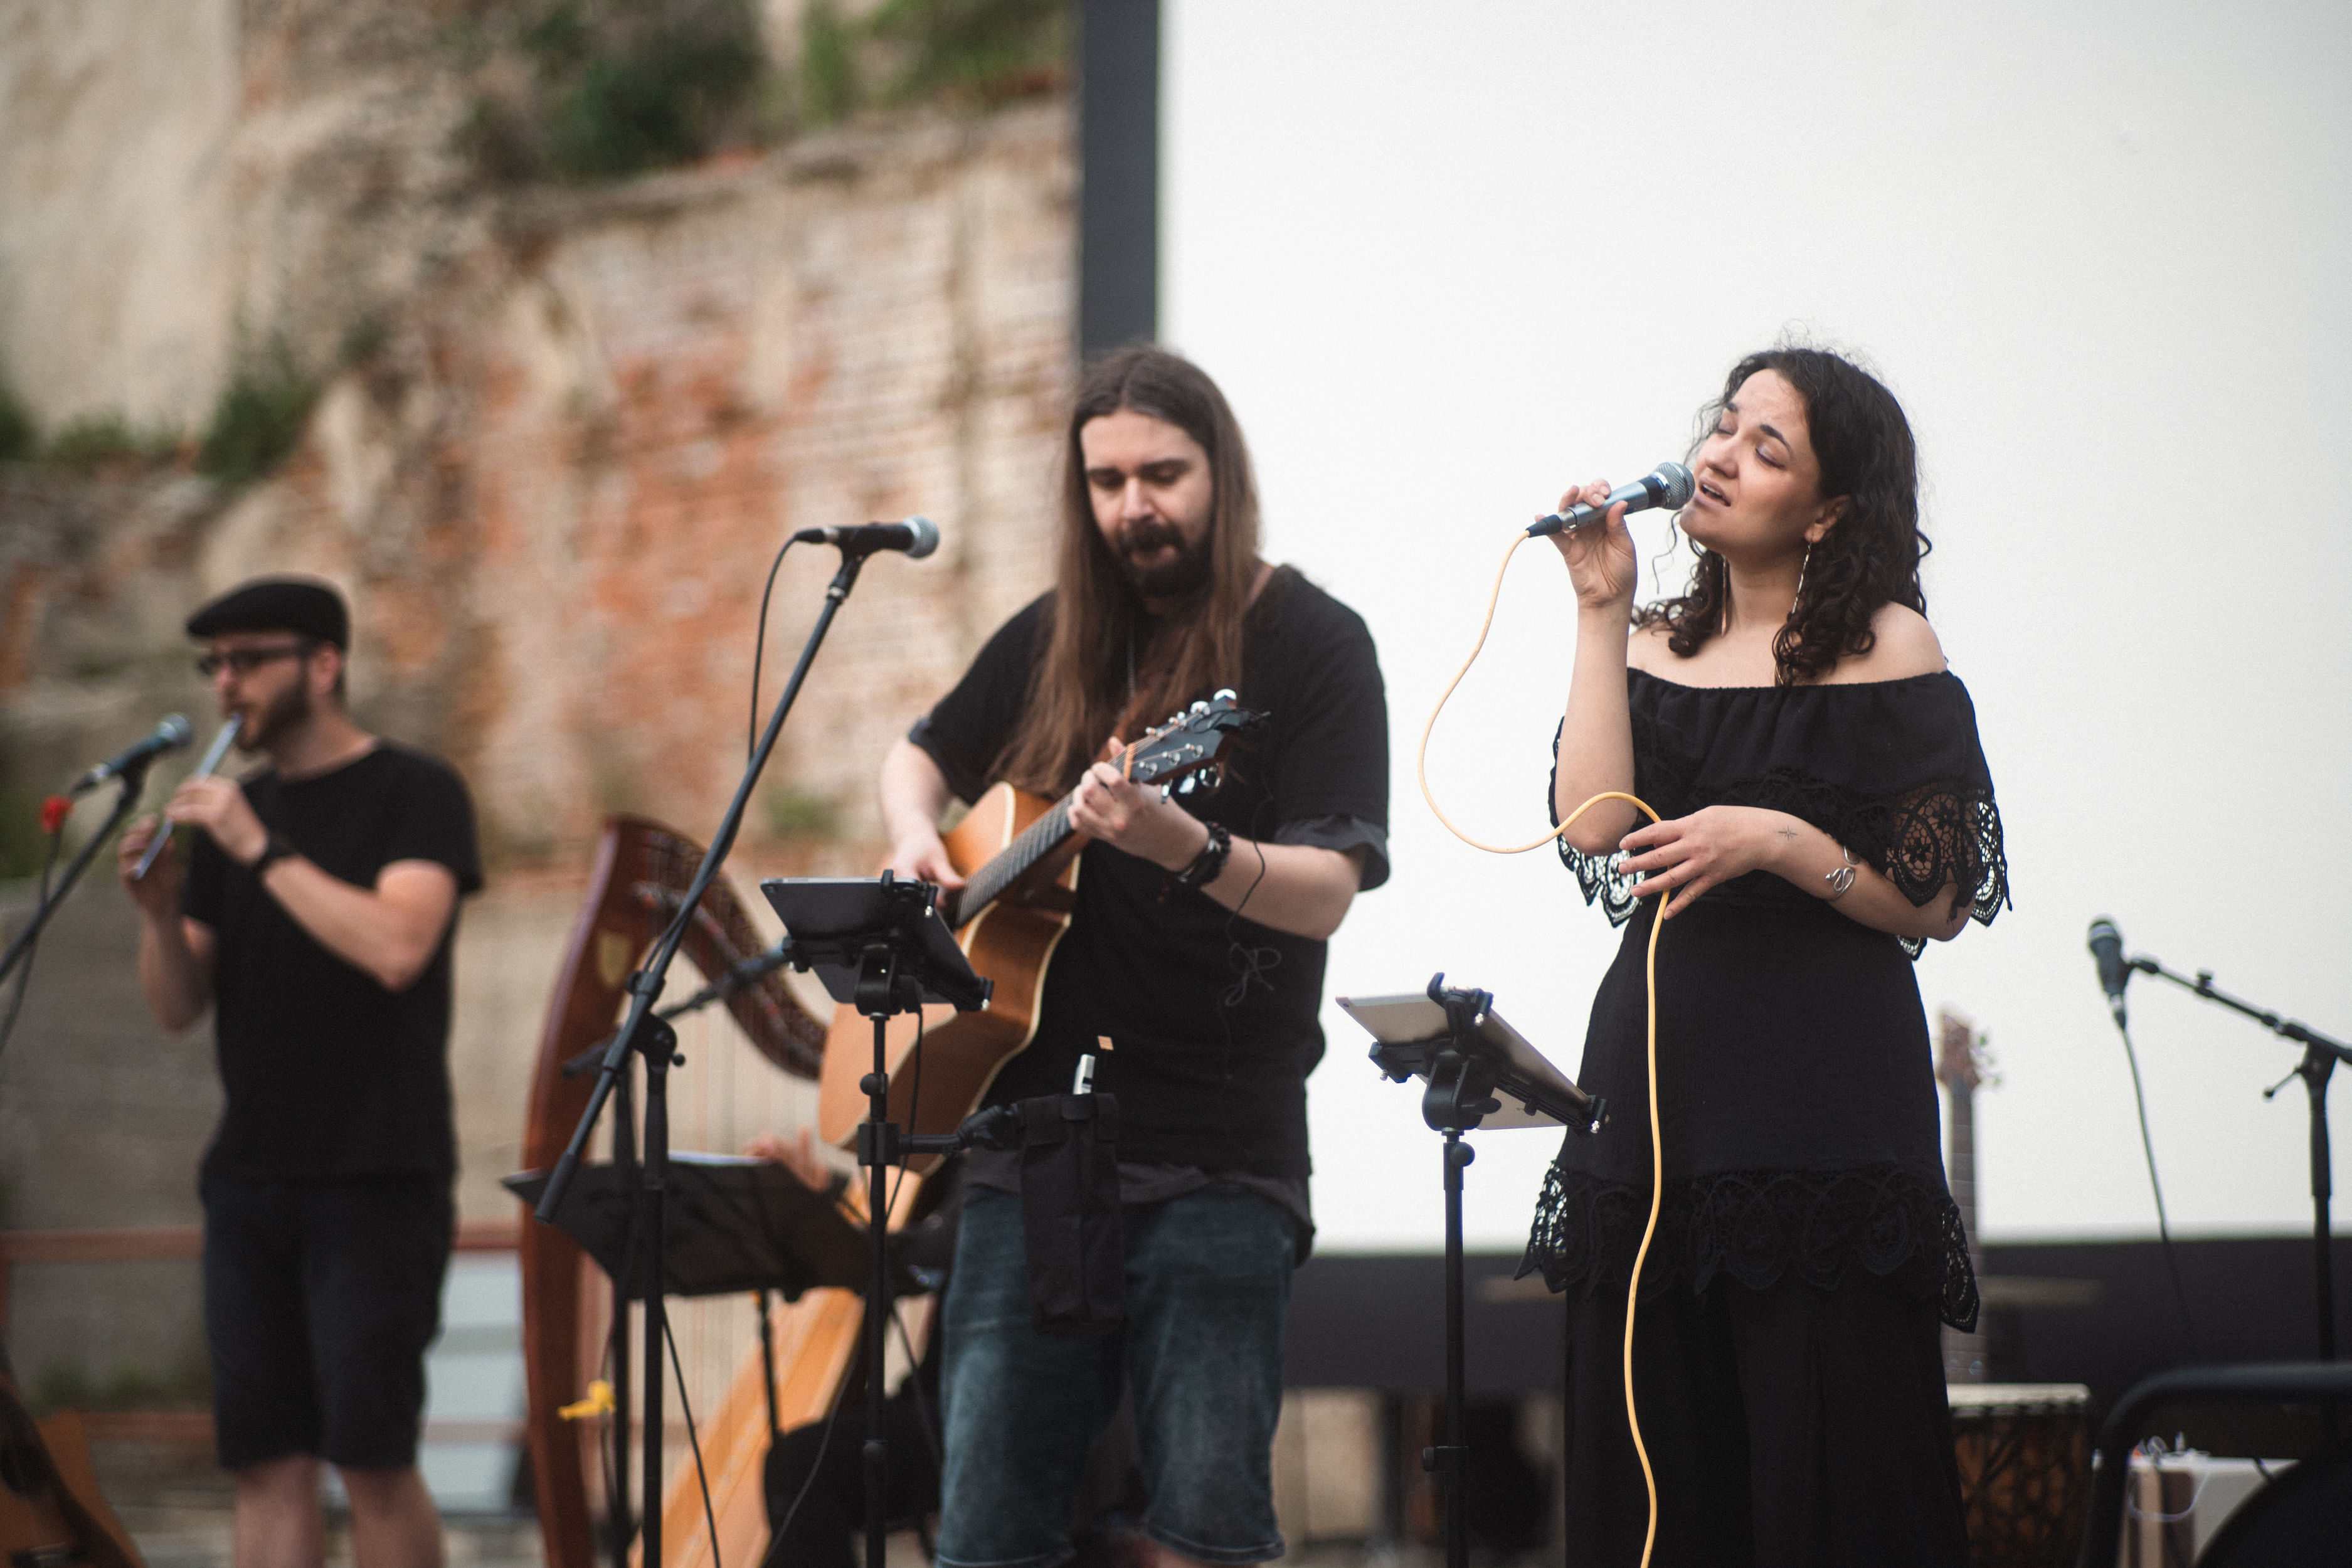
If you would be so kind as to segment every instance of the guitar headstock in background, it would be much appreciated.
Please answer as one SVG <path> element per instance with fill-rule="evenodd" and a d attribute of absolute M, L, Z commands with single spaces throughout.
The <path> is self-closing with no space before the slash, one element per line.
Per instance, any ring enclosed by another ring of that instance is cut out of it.
<path fill-rule="evenodd" d="M 1998 1087 L 2000 1078 L 1991 1070 L 1995 1063 L 1987 1047 L 1988 1037 L 1977 1029 L 1971 1019 L 1948 1007 L 1938 1010 L 1936 1079 L 1957 1093 L 1972 1091 L 1980 1087 Z"/>

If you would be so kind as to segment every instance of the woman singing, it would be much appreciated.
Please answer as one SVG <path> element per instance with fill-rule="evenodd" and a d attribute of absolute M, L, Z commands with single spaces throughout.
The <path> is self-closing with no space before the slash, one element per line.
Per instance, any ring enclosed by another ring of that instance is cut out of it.
<path fill-rule="evenodd" d="M 1557 536 L 1579 604 L 1576 657 L 1552 784 L 1554 821 L 1603 790 L 1638 794 L 1665 819 L 1654 826 L 1621 802 L 1594 806 L 1563 837 L 1562 858 L 1626 935 L 1593 1004 L 1580 1082 L 1612 1107 L 1600 1135 L 1570 1137 L 1546 1182 L 1525 1264 L 1569 1295 L 1568 1561 L 1629 1567 L 1639 1560 L 1648 1509 L 1621 1385 L 1626 1283 L 1651 1200 L 1643 959 L 1654 918 L 1668 921 L 1658 950 L 1658 1075 L 1664 1180 L 1659 1230 L 1644 1266 L 1633 1355 L 1637 1408 L 1660 1499 L 1656 1564 L 1963 1564 L 1968 1559 L 1939 1351 L 1938 1321 L 1971 1328 L 1978 1301 L 1958 1216 L 1944 1183 L 1928 1038 L 1910 959 L 2008 901 L 2000 829 L 1969 700 L 1923 615 L 1914 438 L 1898 404 L 1874 378 L 1829 353 L 1788 348 L 1749 355 L 1732 370 L 1693 462 L 1697 490 L 1679 520 L 1698 554 L 1689 593 L 1636 611 L 1634 552 L 1622 513 Z M 1600 502 L 1611 487 L 1596 480 L 1562 501 Z"/>

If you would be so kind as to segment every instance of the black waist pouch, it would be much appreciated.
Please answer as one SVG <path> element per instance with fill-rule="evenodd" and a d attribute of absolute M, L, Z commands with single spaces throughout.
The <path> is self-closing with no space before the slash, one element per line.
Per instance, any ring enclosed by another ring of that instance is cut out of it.
<path fill-rule="evenodd" d="M 1021 1119 L 1021 1170 L 1026 1260 L 1034 1329 L 1058 1338 L 1086 1338 L 1110 1331 L 1124 1321 L 1124 1249 L 1117 1161 L 1119 1118 L 1116 1096 L 1099 1092 L 1032 1098 L 1016 1103 Z"/>

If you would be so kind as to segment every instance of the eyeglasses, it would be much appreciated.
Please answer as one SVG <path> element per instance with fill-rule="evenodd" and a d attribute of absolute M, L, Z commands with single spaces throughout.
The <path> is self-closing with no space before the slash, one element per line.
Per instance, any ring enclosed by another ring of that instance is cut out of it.
<path fill-rule="evenodd" d="M 213 679 L 225 668 L 240 679 L 266 663 L 287 658 L 307 657 L 317 646 L 308 641 L 265 647 L 232 649 L 219 653 L 209 653 L 194 660 L 194 667 L 205 679 Z"/>

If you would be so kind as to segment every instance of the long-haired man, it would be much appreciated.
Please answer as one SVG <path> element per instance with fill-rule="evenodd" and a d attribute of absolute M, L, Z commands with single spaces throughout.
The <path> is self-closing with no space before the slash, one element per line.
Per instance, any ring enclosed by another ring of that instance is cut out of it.
<path fill-rule="evenodd" d="M 1067 1091 L 1077 1058 L 1108 1037 L 1096 1085 L 1118 1096 L 1127 1321 L 1100 1338 L 1050 1338 L 1032 1326 L 1017 1154 L 976 1152 L 945 1315 L 945 1464 L 939 1560 L 960 1568 L 1047 1568 L 1066 1555 L 1071 1502 L 1092 1440 L 1130 1391 L 1148 1501 L 1140 1525 L 1167 1563 L 1244 1563 L 1280 1555 L 1269 1480 L 1290 1272 L 1310 1244 L 1305 1080 L 1324 1046 L 1318 1022 L 1326 947 L 1356 893 L 1386 880 L 1387 733 L 1383 689 L 1371 640 L 1360 618 L 1296 573 L 1260 559 L 1258 507 L 1246 445 L 1225 398 L 1200 369 L 1164 350 L 1138 347 L 1091 367 L 1069 422 L 1055 584 L 992 637 L 968 672 L 885 760 L 879 792 L 896 872 L 960 885 L 937 826 L 951 798 L 971 801 L 997 779 L 1070 801 L 1070 823 L 1085 837 L 1074 918 L 1046 972 L 1036 1036 L 992 1086 L 992 1104 Z M 1267 721 L 1238 747 L 1217 790 L 1163 797 L 1102 762 L 1108 740 L 1125 740 L 1223 687 Z"/>

